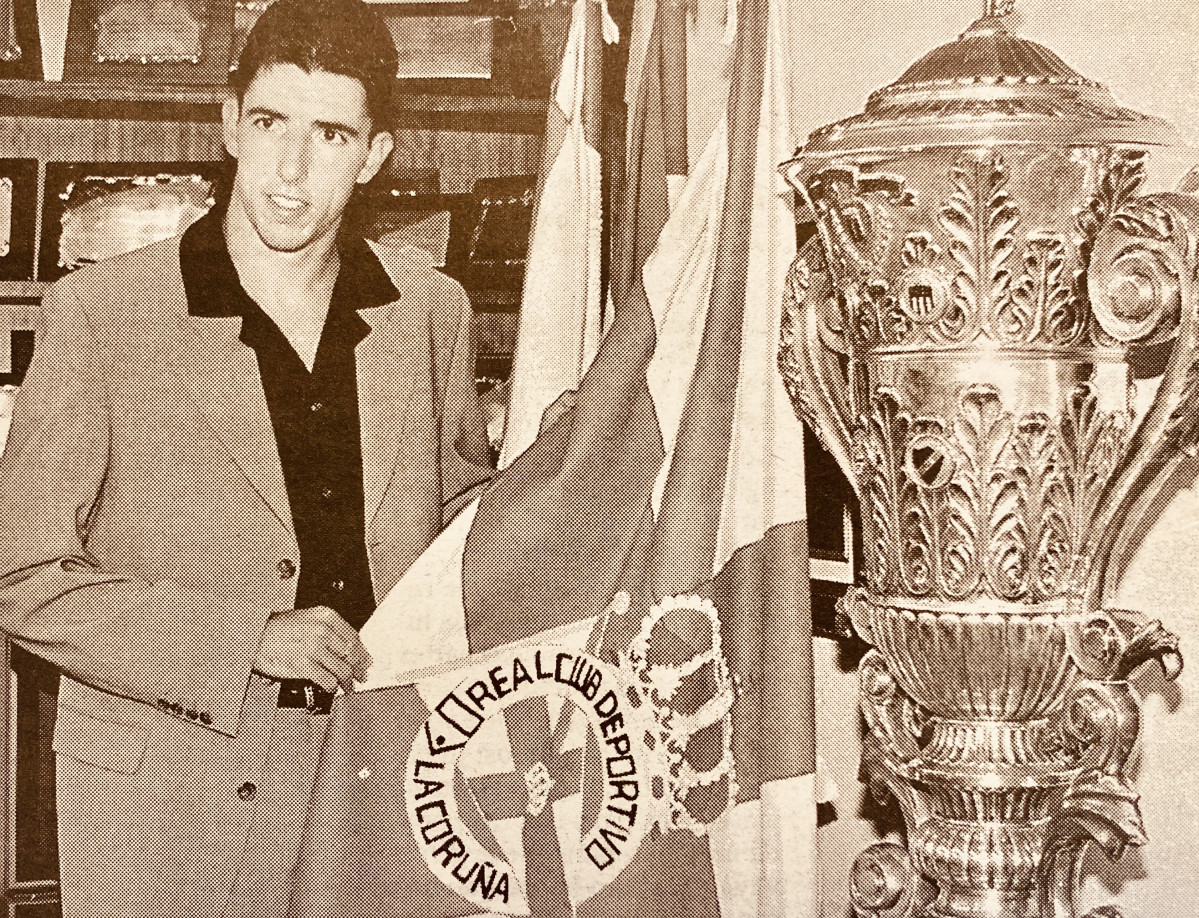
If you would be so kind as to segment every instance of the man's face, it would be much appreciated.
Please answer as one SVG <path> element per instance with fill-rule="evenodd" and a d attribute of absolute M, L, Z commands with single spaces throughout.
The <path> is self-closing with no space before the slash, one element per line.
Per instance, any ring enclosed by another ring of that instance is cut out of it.
<path fill-rule="evenodd" d="M 241 209 L 263 243 L 275 251 L 296 252 L 335 234 L 355 184 L 368 182 L 379 170 L 392 147 L 391 134 L 383 132 L 373 135 L 364 86 L 353 77 L 321 71 L 307 72 L 292 64 L 276 64 L 260 70 L 249 84 L 240 107 L 235 99 L 227 101 L 222 112 L 226 147 L 238 161 L 231 206 Z"/>

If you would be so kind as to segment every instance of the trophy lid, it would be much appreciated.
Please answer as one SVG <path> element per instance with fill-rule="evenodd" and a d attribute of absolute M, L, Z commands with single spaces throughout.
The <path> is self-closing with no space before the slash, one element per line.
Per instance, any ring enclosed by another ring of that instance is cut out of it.
<path fill-rule="evenodd" d="M 1002 19 L 1012 10 L 1013 0 L 986 0 L 985 13 L 955 40 L 934 49 L 918 60 L 895 82 L 872 93 L 863 113 L 816 130 L 801 151 L 801 155 L 824 157 L 935 146 L 1027 144 L 1062 146 L 1126 145 L 1141 146 L 1168 146 L 1179 141 L 1168 121 L 1120 106 L 1105 85 L 1081 76 L 1046 47 L 1010 33 Z"/>

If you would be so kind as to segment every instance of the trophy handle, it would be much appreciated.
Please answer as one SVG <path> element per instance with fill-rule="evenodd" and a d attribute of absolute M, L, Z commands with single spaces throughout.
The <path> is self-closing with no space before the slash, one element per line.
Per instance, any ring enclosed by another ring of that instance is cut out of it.
<path fill-rule="evenodd" d="M 1130 439 L 1120 470 L 1112 478 L 1097 504 L 1098 510 L 1089 531 L 1094 534 L 1082 554 L 1091 561 L 1084 584 L 1084 609 L 1100 610 L 1105 594 L 1115 587 L 1138 546 L 1173 495 L 1195 479 L 1194 457 L 1199 453 L 1199 235 L 1199 199 L 1185 194 L 1163 193 L 1132 199 L 1115 213 L 1096 237 L 1088 273 L 1088 290 L 1094 314 L 1103 331 L 1122 344 L 1136 347 L 1175 342 L 1152 405 Z"/>
<path fill-rule="evenodd" d="M 855 363 L 845 344 L 848 337 L 841 324 L 845 314 L 830 277 L 818 239 L 813 237 L 800 251 L 788 272 L 781 329 L 779 367 L 794 406 L 824 447 L 833 457 L 860 499 L 858 477 L 852 457 L 853 431 L 855 414 L 849 377 L 854 371 Z"/>
<path fill-rule="evenodd" d="M 827 249 L 826 228 L 818 219 L 819 233 L 802 246 L 789 270 L 784 297 L 779 356 L 779 366 L 793 404 L 805 422 L 836 461 L 860 499 L 858 477 L 853 459 L 853 431 L 861 406 L 865 375 L 864 367 L 855 358 L 846 297 L 853 295 L 839 290 L 824 254 Z M 815 216 L 816 212 L 800 177 L 801 165 L 797 160 L 779 167 Z"/>

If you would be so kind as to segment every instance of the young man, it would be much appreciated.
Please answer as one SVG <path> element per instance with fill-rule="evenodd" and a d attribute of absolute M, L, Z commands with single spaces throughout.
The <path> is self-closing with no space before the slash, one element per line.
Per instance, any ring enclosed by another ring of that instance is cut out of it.
<path fill-rule="evenodd" d="M 226 145 L 238 164 L 229 201 L 177 238 L 79 271 L 46 291 L 46 326 L 18 401 L 0 472 L 0 629 L 64 670 L 55 735 L 63 899 L 65 916 L 282 916 L 333 690 L 364 677 L 369 661 L 355 630 L 472 490 L 487 478 L 488 446 L 474 390 L 467 301 L 461 289 L 416 258 L 377 248 L 340 231 L 353 188 L 378 173 L 394 143 L 385 126 L 397 55 L 383 22 L 360 0 L 276 0 L 249 37 L 223 117 Z"/>

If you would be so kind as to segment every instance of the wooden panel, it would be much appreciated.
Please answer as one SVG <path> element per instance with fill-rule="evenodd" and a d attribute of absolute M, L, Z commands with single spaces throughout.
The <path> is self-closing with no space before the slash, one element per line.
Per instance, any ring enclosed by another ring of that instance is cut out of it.
<path fill-rule="evenodd" d="M 211 122 L 169 122 L 91 119 L 63 119 L 0 116 L 0 151 L 48 160 L 97 161 L 130 161 L 159 160 L 164 161 L 221 159 L 223 151 L 219 125 Z"/>
<path fill-rule="evenodd" d="M 518 133 L 481 132 L 457 130 L 432 130 L 401 128 L 396 131 L 396 146 L 389 168 L 395 174 L 411 169 L 434 167 L 440 170 L 442 191 L 448 193 L 469 193 L 478 178 L 536 173 L 538 169 L 542 136 Z"/>

